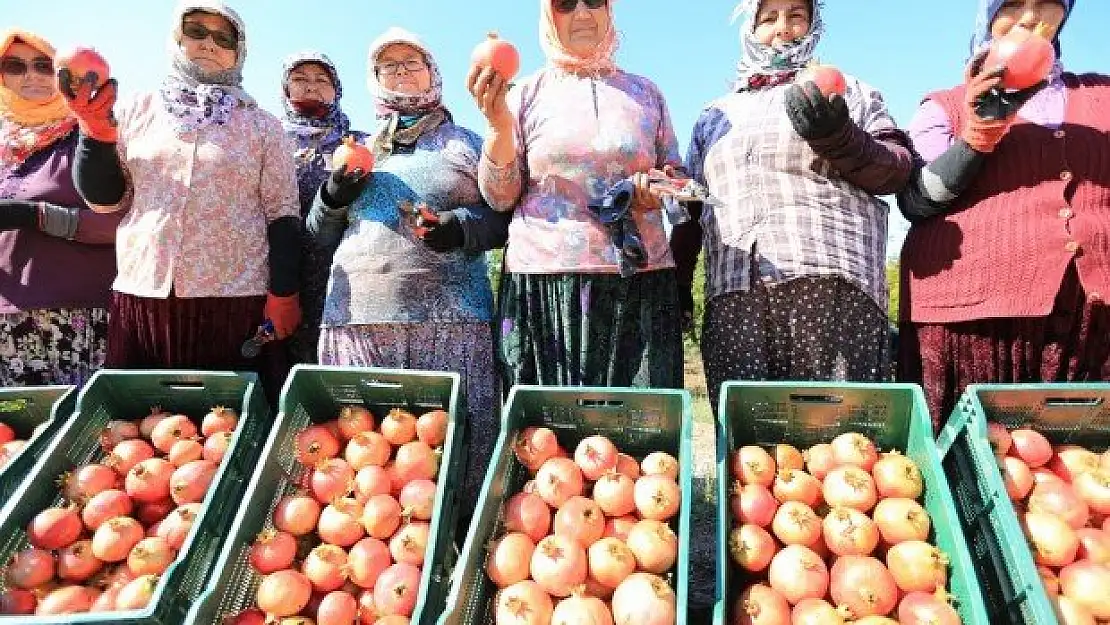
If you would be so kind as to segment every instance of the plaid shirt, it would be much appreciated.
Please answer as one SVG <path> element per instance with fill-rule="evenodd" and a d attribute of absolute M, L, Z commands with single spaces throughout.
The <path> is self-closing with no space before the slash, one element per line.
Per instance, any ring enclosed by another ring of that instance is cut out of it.
<path fill-rule="evenodd" d="M 695 125 L 687 159 L 688 171 L 724 203 L 721 207 L 705 206 L 701 216 L 706 254 L 707 298 L 751 288 L 751 252 L 754 246 L 761 280 L 769 284 L 807 276 L 839 276 L 858 286 L 885 310 L 888 301 L 885 271 L 888 207 L 884 201 L 840 178 L 829 162 L 819 157 L 794 130 L 785 110 L 784 98 L 789 85 L 732 93 L 709 104 Z M 853 121 L 868 133 L 897 128 L 879 92 L 849 76 L 846 96 Z"/>

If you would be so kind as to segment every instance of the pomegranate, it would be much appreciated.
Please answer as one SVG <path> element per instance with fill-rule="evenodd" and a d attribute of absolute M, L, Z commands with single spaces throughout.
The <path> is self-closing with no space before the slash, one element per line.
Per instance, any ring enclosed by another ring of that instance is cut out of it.
<path fill-rule="evenodd" d="M 549 625 L 554 608 L 550 596 L 537 584 L 530 580 L 524 580 L 504 589 L 495 596 L 495 622 L 499 624 L 528 625 Z"/>
<path fill-rule="evenodd" d="M 1110 566 L 1103 565 L 1088 561 L 1074 563 L 1064 567 L 1059 574 L 1061 594 L 1073 600 L 1081 606 L 1087 609 L 1096 619 L 1103 620 L 1110 619 L 1110 593 L 1106 593 L 1110 585 Z"/>
<path fill-rule="evenodd" d="M 768 527 L 774 518 L 779 506 L 778 502 L 767 488 L 759 485 L 749 484 L 741 488 L 734 496 L 732 511 L 740 524 L 752 524 L 762 527 Z"/>
<path fill-rule="evenodd" d="M 920 504 L 913 500 L 901 498 L 880 500 L 876 505 L 872 515 L 883 542 L 887 545 L 891 545 L 910 540 L 926 540 L 931 530 L 931 520 L 928 514 Z"/>
<path fill-rule="evenodd" d="M 92 497 L 101 492 L 118 487 L 119 483 L 119 475 L 110 467 L 100 464 L 89 464 L 77 468 L 73 471 L 63 474 L 59 479 L 59 484 L 62 493 L 68 500 L 82 504 Z"/>
<path fill-rule="evenodd" d="M 222 463 L 223 459 L 226 455 L 231 443 L 231 440 L 234 434 L 227 432 L 216 432 L 204 442 L 202 455 L 202 459 L 218 464 Z"/>
<path fill-rule="evenodd" d="M 1023 524 L 1023 529 L 1033 549 L 1034 560 L 1038 564 L 1055 567 L 1061 567 L 1072 563 L 1075 559 L 1079 545 L 1079 541 L 1073 529 L 1062 519 L 1052 514 L 1033 512 L 1028 512 L 1024 515 Z"/>
<path fill-rule="evenodd" d="M 527 427 L 516 438 L 513 445 L 514 453 L 519 461 L 533 474 L 537 472 L 544 462 L 556 456 L 559 449 L 559 444 L 554 432 L 548 428 L 538 427 Z"/>
<path fill-rule="evenodd" d="M 1027 501 L 1027 510 L 1031 512 L 1044 512 L 1057 515 L 1069 524 L 1075 530 L 1086 526 L 1090 517 L 1090 513 L 1087 503 L 1077 495 L 1074 489 L 1062 481 L 1057 481 L 1035 486 Z"/>
<path fill-rule="evenodd" d="M 674 480 L 678 480 L 680 467 L 678 461 L 672 456 L 664 452 L 652 452 L 643 459 L 640 466 L 642 475 L 662 475 L 670 478 Z"/>
<path fill-rule="evenodd" d="M 820 503 L 822 496 L 821 492 L 822 488 L 821 482 L 811 475 L 800 470 L 788 469 L 782 469 L 778 473 L 773 484 L 772 491 L 775 498 L 779 501 L 784 503 L 790 501 L 800 502 L 812 507 Z"/>
<path fill-rule="evenodd" d="M 644 519 L 632 527 L 629 531 L 626 543 L 634 556 L 639 570 L 660 575 L 666 573 L 674 564 L 677 558 L 678 544 L 678 538 L 668 525 L 656 520 Z"/>
<path fill-rule="evenodd" d="M 446 439 L 449 422 L 449 414 L 443 410 L 432 410 L 420 416 L 417 420 L 416 426 L 417 432 L 417 439 L 434 448 L 443 445 Z"/>
<path fill-rule="evenodd" d="M 34 614 L 37 601 L 35 594 L 31 591 L 20 589 L 11 589 L 0 593 L 0 615 L 9 616 L 30 615 Z"/>
<path fill-rule="evenodd" d="M 737 479 L 743 484 L 755 484 L 770 488 L 775 479 L 776 471 L 775 461 L 768 452 L 759 446 L 748 445 L 740 448 L 733 454 L 731 468 L 732 476 Z"/>
<path fill-rule="evenodd" d="M 506 502 L 504 516 L 505 529 L 510 532 L 517 531 L 522 532 L 527 535 L 535 542 L 542 540 L 549 532 L 552 521 L 551 510 L 544 501 L 536 494 L 523 492 L 514 495 Z"/>
<path fill-rule="evenodd" d="M 1047 594 L 1051 596 L 1059 595 L 1059 580 L 1057 575 L 1051 568 L 1043 566 L 1037 566 L 1037 572 L 1041 579 Z"/>
<path fill-rule="evenodd" d="M 881 498 L 902 498 L 917 499 L 923 492 L 924 486 L 922 477 L 919 469 L 915 462 L 897 452 L 893 451 L 882 455 L 872 468 L 872 473 L 878 493 Z"/>
<path fill-rule="evenodd" d="M 836 95 L 844 96 L 847 89 L 846 80 L 842 72 L 833 66 L 815 64 L 802 71 L 799 77 L 799 82 L 813 82 L 825 97 Z"/>
<path fill-rule="evenodd" d="M 627 537 L 633 526 L 639 522 L 635 516 L 630 516 L 616 517 L 607 519 L 603 537 L 608 538 L 616 538 L 622 541 L 626 541 Z"/>
<path fill-rule="evenodd" d="M 62 549 L 57 556 L 57 568 L 56 573 L 59 579 L 70 582 L 82 583 L 88 580 L 102 568 L 103 564 L 92 552 L 91 540 L 80 540 Z"/>
<path fill-rule="evenodd" d="M 1048 463 L 1053 454 L 1051 445 L 1045 437 L 1036 431 L 1025 429 L 1017 429 L 1010 432 L 1013 444 L 1009 454 L 1019 458 L 1031 469 L 1041 467 Z"/>
<path fill-rule="evenodd" d="M 795 606 L 792 612 L 791 621 L 792 625 L 845 625 L 851 617 L 851 613 L 845 608 L 835 608 L 830 604 L 822 599 L 804 599 Z"/>
<path fill-rule="evenodd" d="M 121 442 L 114 447 L 110 455 L 105 458 L 103 463 L 111 468 L 121 475 L 126 475 L 139 463 L 154 457 L 155 451 L 153 447 L 145 441 L 137 439 L 130 439 Z"/>
<path fill-rule="evenodd" d="M 425 443 L 417 440 L 405 444 L 397 449 L 394 461 L 394 469 L 397 478 L 403 485 L 415 480 L 434 480 L 438 472 L 438 456 L 434 450 Z"/>
<path fill-rule="evenodd" d="M 1034 486 L 1045 483 L 1054 482 L 1063 482 L 1063 480 L 1055 473 L 1046 467 L 1039 467 L 1039 468 L 1031 470 L 1031 473 Z"/>
<path fill-rule="evenodd" d="M 181 505 L 188 503 L 197 503 L 203 500 L 207 491 L 219 468 L 217 464 L 206 460 L 197 460 L 186 464 L 174 471 L 170 479 L 170 496 L 176 504 Z"/>
<path fill-rule="evenodd" d="M 430 531 L 430 526 L 428 522 L 414 521 L 403 525 L 391 539 L 389 544 L 391 553 L 395 562 L 411 564 L 418 567 L 423 565 Z"/>
<path fill-rule="evenodd" d="M 173 511 L 160 525 L 157 535 L 163 537 L 174 549 L 181 550 L 190 533 L 201 508 L 200 504 L 187 504 Z"/>
<path fill-rule="evenodd" d="M 151 432 L 151 441 L 156 449 L 165 453 L 169 453 L 175 443 L 180 440 L 196 438 L 198 431 L 196 426 L 186 415 L 174 415 L 160 421 Z"/>
<path fill-rule="evenodd" d="M 782 595 L 793 606 L 806 598 L 821 599 L 829 589 L 829 572 L 822 558 L 809 548 L 798 545 L 788 545 L 776 554 L 769 565 L 768 578 L 771 587 Z"/>
<path fill-rule="evenodd" d="M 87 47 L 75 47 L 56 56 L 54 60 L 55 67 L 59 69 L 67 68 L 72 76 L 71 88 L 76 91 L 79 87 L 82 80 L 88 79 L 92 82 L 94 87 L 98 89 L 104 85 L 110 77 L 110 68 L 106 61 L 95 49 Z"/>
<path fill-rule="evenodd" d="M 361 523 L 364 511 L 363 505 L 353 498 L 339 498 L 324 508 L 320 515 L 317 525 L 317 532 L 323 541 L 343 547 L 349 547 L 363 538 L 365 529 Z"/>
<path fill-rule="evenodd" d="M 639 478 L 641 474 L 640 465 L 634 458 L 621 452 L 618 456 L 618 461 L 616 469 L 617 472 L 627 476 L 634 481 Z"/>
<path fill-rule="evenodd" d="M 849 464 L 844 466 L 839 466 L 828 473 L 824 481 L 822 493 L 825 501 L 832 507 L 841 506 L 854 508 L 865 513 L 870 511 L 876 503 L 878 495 L 873 478 L 867 471 L 857 466 Z"/>
<path fill-rule="evenodd" d="M 527 535 L 521 532 L 512 532 L 507 534 L 490 546 L 485 568 L 490 579 L 500 588 L 505 588 L 529 578 L 529 566 L 535 547 L 534 541 Z"/>
<path fill-rule="evenodd" d="M 514 45 L 498 37 L 497 33 L 491 31 L 487 36 L 486 40 L 476 46 L 471 55 L 471 65 L 486 68 L 491 68 L 506 82 L 512 81 L 520 69 L 520 56 Z"/>
<path fill-rule="evenodd" d="M 332 592 L 342 587 L 346 581 L 347 554 L 345 550 L 333 544 L 321 544 L 312 549 L 305 558 L 302 567 L 302 572 L 316 591 L 322 593 Z"/>
<path fill-rule="evenodd" d="M 96 598 L 95 591 L 83 586 L 64 586 L 50 591 L 44 596 L 40 598 L 35 611 L 35 615 L 49 615 L 72 614 L 88 612 Z"/>
<path fill-rule="evenodd" d="M 887 567 L 899 588 L 905 593 L 920 592 L 931 593 L 944 586 L 947 576 L 948 558 L 939 549 L 922 541 L 908 541 L 891 546 L 886 555 Z"/>
<path fill-rule="evenodd" d="M 385 540 L 389 539 L 400 525 L 402 518 L 402 509 L 399 503 L 390 495 L 378 495 L 369 499 L 364 507 L 361 519 L 362 524 L 366 532 L 370 537 Z"/>
<path fill-rule="evenodd" d="M 557 509 L 572 497 L 582 495 L 584 490 L 584 478 L 576 463 L 569 459 L 556 457 L 548 460 L 542 465 L 536 475 L 536 493 L 551 507 Z"/>
<path fill-rule="evenodd" d="M 114 608 L 118 610 L 136 610 L 144 608 L 148 605 L 158 584 L 158 577 L 154 575 L 145 575 L 136 579 L 119 589 L 116 598 Z"/>
<path fill-rule="evenodd" d="M 1079 547 L 1076 560 L 1089 560 L 1094 563 L 1110 566 L 1110 533 L 1103 530 L 1091 528 L 1076 529 L 1076 535 L 1079 542 Z"/>
<path fill-rule="evenodd" d="M 49 508 L 39 513 L 32 519 L 27 528 L 28 540 L 32 546 L 40 549 L 51 550 L 60 549 L 74 543 L 80 536 L 84 527 L 75 507 L 64 508 Z"/>
<path fill-rule="evenodd" d="M 594 500 L 606 515 L 618 517 L 632 513 L 635 509 L 634 491 L 635 481 L 622 473 L 612 472 L 601 477 L 594 485 L 592 495 Z"/>
<path fill-rule="evenodd" d="M 1046 466 L 1065 481 L 1072 482 L 1081 474 L 1098 470 L 1100 462 L 1099 455 L 1076 445 L 1065 445 L 1055 449 L 1055 454 Z"/>
<path fill-rule="evenodd" d="M 840 556 L 853 555 L 861 556 L 868 555 L 878 546 L 880 535 L 877 525 L 871 518 L 855 509 L 843 507 L 839 507 L 831 510 L 826 516 L 823 522 L 823 534 L 824 542 L 832 553 Z"/>
<path fill-rule="evenodd" d="M 394 409 L 387 414 L 380 425 L 380 432 L 393 446 L 401 446 L 416 439 L 416 417 L 410 412 L 400 409 Z"/>
<path fill-rule="evenodd" d="M 756 573 L 761 572 L 769 565 L 776 552 L 776 544 L 772 536 L 765 530 L 759 526 L 747 524 L 733 529 L 730 533 L 728 542 L 730 555 L 735 563 L 748 571 Z"/>
<path fill-rule="evenodd" d="M 372 172 L 374 165 L 374 156 L 367 147 L 356 142 L 351 136 L 343 137 L 343 143 L 333 152 L 333 164 L 336 169 L 346 165 L 348 171 Z"/>
<path fill-rule="evenodd" d="M 1008 429 L 1000 424 L 991 422 L 987 424 L 987 436 L 996 457 L 1004 457 L 1009 451 L 1013 443 Z"/>
<path fill-rule="evenodd" d="M 591 499 L 580 496 L 575 496 L 566 501 L 555 514 L 553 529 L 555 534 L 565 536 L 580 543 L 586 549 L 603 536 L 605 524 L 605 516 L 598 504 Z"/>
<path fill-rule="evenodd" d="M 313 425 L 300 432 L 295 436 L 294 445 L 294 452 L 298 462 L 308 467 L 314 467 L 323 461 L 337 456 L 340 450 L 340 443 L 336 436 L 326 427 L 322 425 Z"/>
<path fill-rule="evenodd" d="M 344 457 L 354 470 L 358 471 L 369 466 L 386 466 L 392 453 L 392 448 L 389 442 L 379 433 L 370 431 L 368 432 L 360 432 L 350 439 L 344 451 Z"/>
<path fill-rule="evenodd" d="M 857 617 L 886 615 L 893 611 L 899 600 L 899 590 L 893 577 L 883 564 L 874 558 L 861 556 L 846 556 L 838 559 L 833 565 L 830 575 L 830 596 L 836 604 L 845 606 Z"/>
<path fill-rule="evenodd" d="M 1098 625 L 1091 612 L 1077 602 L 1070 598 L 1065 596 L 1053 596 L 1054 609 L 1060 625 Z"/>
<path fill-rule="evenodd" d="M 157 406 L 153 406 L 150 413 L 139 422 L 140 436 L 148 439 L 151 437 L 154 427 L 163 420 L 170 417 L 171 415 Z"/>
<path fill-rule="evenodd" d="M 142 540 L 132 549 L 127 559 L 128 567 L 135 576 L 151 575 L 161 575 L 173 562 L 176 558 L 176 552 L 163 537 L 150 537 Z"/>
<path fill-rule="evenodd" d="M 773 453 L 773 457 L 777 469 L 781 471 L 786 469 L 798 471 L 805 471 L 805 460 L 801 451 L 791 445 L 781 443 L 774 446 Z"/>
<path fill-rule="evenodd" d="M 588 568 L 592 577 L 599 583 L 611 589 L 615 589 L 619 584 L 636 570 L 637 562 L 635 555 L 628 545 L 616 538 L 603 538 L 590 546 L 587 554 L 588 558 Z"/>
<path fill-rule="evenodd" d="M 348 554 L 348 576 L 351 582 L 361 588 L 372 590 L 382 572 L 392 564 L 392 557 L 388 546 L 383 541 L 373 538 L 365 538 L 352 546 Z"/>
<path fill-rule="evenodd" d="M 596 481 L 609 472 L 615 470 L 618 458 L 618 451 L 615 445 L 608 439 L 602 436 L 591 436 L 582 440 L 575 449 L 574 460 L 587 480 Z"/>
<path fill-rule="evenodd" d="M 410 616 L 415 608 L 421 575 L 420 569 L 412 565 L 400 563 L 392 565 L 381 573 L 375 585 L 374 592 L 374 603 L 383 616 L 393 615 Z"/>
<path fill-rule="evenodd" d="M 831 444 L 826 443 L 822 443 L 812 447 L 802 454 L 806 462 L 806 468 L 810 474 L 819 480 L 824 480 L 828 473 L 839 464 L 835 460 Z"/>
<path fill-rule="evenodd" d="M 91 543 L 92 552 L 94 556 L 106 562 L 120 562 L 125 561 L 131 551 L 145 536 L 144 531 L 139 522 L 129 517 L 116 517 L 105 522 L 95 531 Z"/>
<path fill-rule="evenodd" d="M 12 427 L 0 421 L 0 444 L 4 444 L 16 440 L 16 433 Z M 109 422 L 109 426 L 117 422 L 113 422 Z M 109 446 L 106 450 L 110 450 L 111 446 Z M 119 422 L 117 423 L 128 423 L 126 422 Z M 122 441 L 122 438 L 118 439 Z"/>
<path fill-rule="evenodd" d="M 1051 41 L 1054 33 L 1052 28 L 1042 23 L 1031 31 L 1019 26 L 1012 28 L 1007 34 L 992 42 L 988 55 L 984 63 L 985 68 L 1005 67 L 1005 71 L 1002 77 L 1002 84 L 1006 89 L 1017 90 L 1029 88 L 1046 79 L 1056 59 L 1055 50 Z"/>
<path fill-rule="evenodd" d="M 50 581 L 55 576 L 56 568 L 54 556 L 47 550 L 29 548 L 13 555 L 6 567 L 4 573 L 4 579 L 9 588 L 13 587 L 17 589 L 32 590 L 40 587 Z"/>
<path fill-rule="evenodd" d="M 681 492 L 677 483 L 669 477 L 658 475 L 646 475 L 637 480 L 634 487 L 634 501 L 636 509 L 642 518 L 664 521 L 668 520 L 675 516 L 678 512 L 681 501 Z"/>
<path fill-rule="evenodd" d="M 171 496 L 170 480 L 176 468 L 169 462 L 161 458 L 152 458 L 143 461 L 134 466 L 127 474 L 124 483 L 125 491 L 135 502 L 152 502 L 166 499 Z"/>
<path fill-rule="evenodd" d="M 383 467 L 374 465 L 363 468 L 355 475 L 355 497 L 364 504 L 371 496 L 382 494 L 391 494 L 391 483 L 389 475 Z"/>
<path fill-rule="evenodd" d="M 340 410 L 337 420 L 339 433 L 341 438 L 348 441 L 354 438 L 359 434 L 374 431 L 376 420 L 372 413 L 365 407 L 361 405 L 344 405 Z M 363 171 L 371 171 L 367 169 Z"/>
<path fill-rule="evenodd" d="M 292 616 L 304 609 L 310 598 L 312 587 L 310 582 L 306 576 L 296 570 L 282 570 L 266 576 L 262 579 L 256 594 L 256 601 L 259 608 L 268 614 L 279 617 Z"/>
<path fill-rule="evenodd" d="M 669 625 L 674 623 L 676 618 L 676 598 L 673 589 L 660 577 L 647 573 L 638 572 L 629 576 L 614 591 L 611 604 L 615 623 L 634 623 L 638 625 Z"/>
<path fill-rule="evenodd" d="M 1090 510 L 1101 515 L 1110 515 L 1110 471 L 1099 470 L 1094 472 L 1080 474 L 1073 483 L 1076 493 L 1088 504 Z"/>
<path fill-rule="evenodd" d="M 556 535 L 552 535 L 545 538 L 538 543 L 530 561 L 531 577 L 547 592 L 556 597 L 565 597 L 570 595 L 575 588 L 586 581 L 588 569 L 588 559 L 585 549 L 576 541 L 567 537 Z"/>
<path fill-rule="evenodd" d="M 204 452 L 204 445 L 197 440 L 189 439 L 176 441 L 168 453 L 167 458 L 175 467 L 180 467 L 190 462 L 202 459 Z"/>
<path fill-rule="evenodd" d="M 878 452 L 876 446 L 871 440 L 859 433 L 844 433 L 834 438 L 830 444 L 833 458 L 837 465 L 850 465 L 859 467 L 865 471 L 870 472 L 878 459 Z"/>
<path fill-rule="evenodd" d="M 320 462 L 312 472 L 309 479 L 310 488 L 314 497 L 323 504 L 348 496 L 354 490 L 355 480 L 355 472 L 351 465 L 344 460 L 337 458 L 331 458 Z"/>
<path fill-rule="evenodd" d="M 911 592 L 902 599 L 898 607 L 898 617 L 900 622 L 905 625 L 961 625 L 962 621 L 954 608 L 945 601 L 930 593 L 922 592 Z"/>
<path fill-rule="evenodd" d="M 437 484 L 430 480 L 415 480 L 402 487 L 398 500 L 405 516 L 418 520 L 427 521 L 431 520 L 434 508 Z"/>
<path fill-rule="evenodd" d="M 800 502 L 785 502 L 776 512 L 772 525 L 772 533 L 785 545 L 799 545 L 811 547 L 822 537 L 822 521 L 810 507 Z"/>
<path fill-rule="evenodd" d="M 552 615 L 552 622 L 557 623 L 587 623 L 591 625 L 613 625 L 612 615 L 604 601 L 594 597 L 574 595 L 562 600 L 556 605 Z"/>
<path fill-rule="evenodd" d="M 291 567 L 296 556 L 297 546 L 295 538 L 291 534 L 271 529 L 261 532 L 250 548 L 248 561 L 255 570 L 264 575 Z"/>

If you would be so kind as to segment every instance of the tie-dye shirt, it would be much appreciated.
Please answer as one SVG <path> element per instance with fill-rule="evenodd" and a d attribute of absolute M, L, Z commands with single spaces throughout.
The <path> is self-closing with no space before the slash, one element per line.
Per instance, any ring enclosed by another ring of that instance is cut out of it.
<path fill-rule="evenodd" d="M 514 212 L 505 259 L 507 272 L 542 274 L 573 273 L 619 273 L 619 268 L 610 236 L 588 207 L 589 202 L 598 200 L 616 183 L 638 172 L 667 165 L 681 165 L 677 141 L 663 96 L 657 87 L 647 79 L 621 71 L 599 78 L 576 77 L 553 69 L 545 69 L 518 84 L 508 95 L 508 104 L 514 115 L 518 155 L 515 162 L 499 168 L 483 155 L 479 175 L 483 196 L 498 210 Z M 662 210 L 635 216 L 649 258 L 644 271 L 673 267 Z"/>

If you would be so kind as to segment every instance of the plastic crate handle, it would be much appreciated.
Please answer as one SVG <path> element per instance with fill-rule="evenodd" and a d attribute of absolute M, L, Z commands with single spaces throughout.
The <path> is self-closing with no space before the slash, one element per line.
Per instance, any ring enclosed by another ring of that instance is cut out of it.
<path fill-rule="evenodd" d="M 840 395 L 830 394 L 809 394 L 793 393 L 789 395 L 791 403 L 812 404 L 840 404 L 844 403 L 844 397 Z"/>
<path fill-rule="evenodd" d="M 375 379 L 365 379 L 360 380 L 360 384 L 367 387 L 385 389 L 400 390 L 404 388 L 404 384 L 397 382 L 384 381 Z"/>
<path fill-rule="evenodd" d="M 207 387 L 203 381 L 190 381 L 164 380 L 159 383 L 169 389 L 177 391 L 194 391 L 203 390 Z"/>
<path fill-rule="evenodd" d="M 619 409 L 624 407 L 626 403 L 622 400 L 581 398 L 577 400 L 578 406 L 583 408 L 596 409 L 600 408 L 607 409 Z"/>
<path fill-rule="evenodd" d="M 1099 397 L 1053 397 L 1049 396 L 1044 398 L 1044 407 L 1049 408 L 1093 407 L 1100 406 L 1103 402 L 1103 398 Z"/>

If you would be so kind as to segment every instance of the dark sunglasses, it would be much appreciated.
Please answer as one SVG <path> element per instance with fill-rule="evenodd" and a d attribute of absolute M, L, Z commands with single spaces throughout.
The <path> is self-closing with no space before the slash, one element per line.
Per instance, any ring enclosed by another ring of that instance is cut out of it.
<path fill-rule="evenodd" d="M 26 75 L 29 69 L 41 75 L 48 76 L 53 76 L 54 72 L 54 67 L 53 63 L 50 59 L 43 57 L 39 57 L 32 60 L 29 67 L 26 60 L 16 57 L 3 57 L 0 61 L 0 73 L 13 76 L 21 76 Z"/>
<path fill-rule="evenodd" d="M 182 34 L 187 37 L 194 40 L 202 41 L 210 36 L 216 45 L 224 49 L 231 50 L 237 50 L 238 44 L 238 35 L 219 30 L 211 30 L 199 23 L 191 21 L 184 21 L 182 27 Z"/>
<path fill-rule="evenodd" d="M 553 7 L 556 12 L 566 14 L 575 11 L 579 4 L 579 0 L 554 0 Z M 608 0 L 580 0 L 588 9 L 598 9 L 606 6 Z"/>

